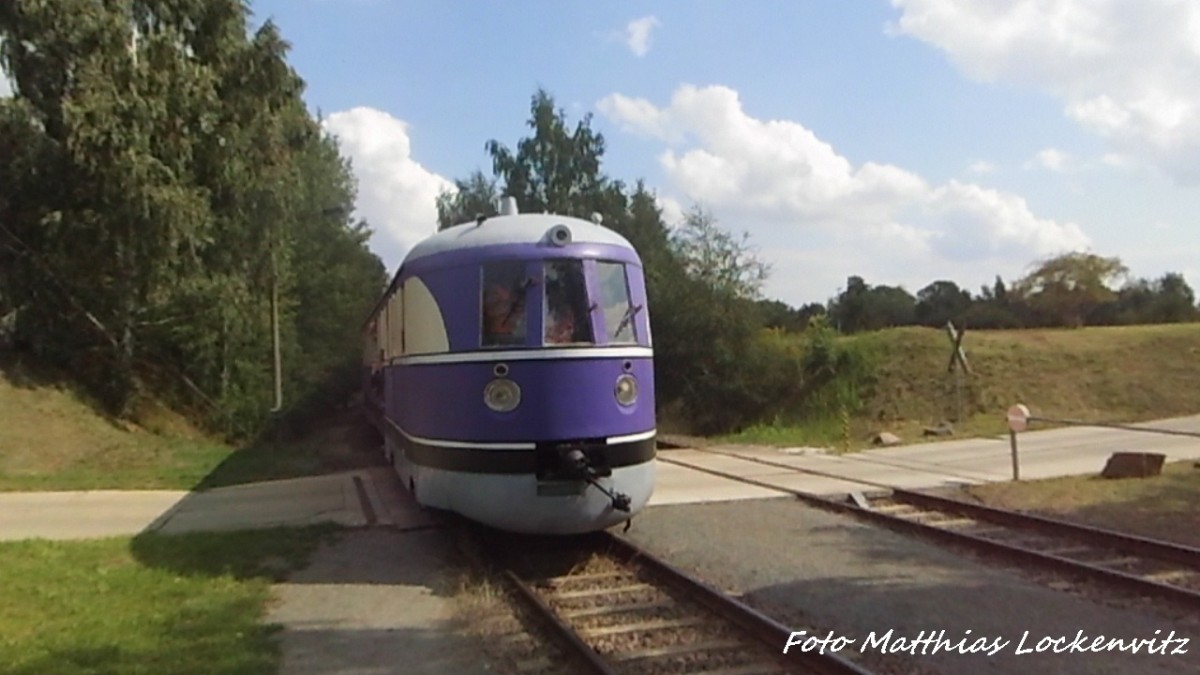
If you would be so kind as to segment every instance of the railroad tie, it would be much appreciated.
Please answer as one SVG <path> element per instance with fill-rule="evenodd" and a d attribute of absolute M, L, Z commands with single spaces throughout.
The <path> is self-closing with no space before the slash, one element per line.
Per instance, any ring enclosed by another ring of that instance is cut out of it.
<path fill-rule="evenodd" d="M 712 651 L 722 651 L 745 648 L 747 643 L 737 640 L 712 640 L 712 641 L 689 644 L 647 648 L 613 653 L 608 657 L 615 661 L 622 662 Z"/>
<path fill-rule="evenodd" d="M 615 605 L 567 610 L 563 610 L 558 613 L 567 620 L 616 614 L 669 609 L 676 606 L 673 602 L 667 601 L 651 601 L 653 602 L 634 603 L 626 605 Z"/>
<path fill-rule="evenodd" d="M 632 633 L 646 631 L 663 630 L 701 625 L 706 622 L 703 618 L 692 617 L 690 618 L 653 620 L 630 624 L 577 629 L 578 634 L 587 637 L 601 637 Z"/>
<path fill-rule="evenodd" d="M 607 588 L 601 588 L 572 591 L 553 591 L 551 596 L 555 599 L 573 599 L 593 597 L 613 594 L 628 593 L 653 589 L 654 585 L 638 582 L 617 587 Z"/>
<path fill-rule="evenodd" d="M 776 663 L 772 662 L 757 663 L 713 670 L 708 670 L 690 675 L 773 675 L 784 672 L 782 668 Z"/>
<path fill-rule="evenodd" d="M 631 576 L 627 571 L 612 571 L 610 572 L 603 572 L 572 575 L 552 577 L 543 581 L 542 584 L 555 588 L 561 585 L 569 585 L 584 582 L 617 579 Z"/>

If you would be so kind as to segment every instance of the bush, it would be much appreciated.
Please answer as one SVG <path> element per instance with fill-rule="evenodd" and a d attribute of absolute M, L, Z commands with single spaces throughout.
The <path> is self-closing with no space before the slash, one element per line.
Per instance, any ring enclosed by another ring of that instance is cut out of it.
<path fill-rule="evenodd" d="M 867 393 L 874 379 L 874 357 L 862 343 L 839 340 L 837 334 L 823 317 L 815 317 L 803 335 L 802 385 L 795 395 L 796 404 L 795 413 L 798 417 L 808 420 L 840 417 L 843 412 L 854 414 L 863 408 Z"/>

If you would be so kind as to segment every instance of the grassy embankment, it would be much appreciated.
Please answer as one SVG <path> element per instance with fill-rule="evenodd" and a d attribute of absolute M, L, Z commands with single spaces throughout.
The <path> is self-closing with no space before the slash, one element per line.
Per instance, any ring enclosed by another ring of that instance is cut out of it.
<path fill-rule="evenodd" d="M 1007 433 L 1002 413 L 1011 405 L 1024 402 L 1036 415 L 1051 418 L 1117 422 L 1138 421 L 1200 413 L 1200 323 L 1156 326 L 1100 327 L 1077 329 L 968 332 L 963 343 L 973 373 L 964 377 L 962 391 L 964 418 L 954 424 L 957 437 Z M 840 338 L 838 346 L 858 352 L 867 363 L 869 376 L 853 384 L 859 403 L 850 411 L 849 448 L 865 448 L 873 431 L 892 431 L 908 442 L 921 440 L 922 428 L 955 418 L 955 378 L 946 371 L 952 347 L 943 331 L 923 328 L 903 328 Z M 774 425 L 760 425 L 721 440 L 784 445 L 818 445 L 840 449 L 846 437 L 841 418 L 829 416 L 821 419 L 782 419 Z"/>
<path fill-rule="evenodd" d="M 330 434 L 314 433 L 292 442 L 277 444 L 259 442 L 237 447 L 197 430 L 186 418 L 153 399 L 138 399 L 132 421 L 118 421 L 97 413 L 97 407 L 61 376 L 8 360 L 0 364 L 0 491 L 107 489 L 196 489 L 318 474 L 361 466 L 369 458 L 346 447 L 361 440 L 346 437 L 346 425 L 330 425 Z"/>

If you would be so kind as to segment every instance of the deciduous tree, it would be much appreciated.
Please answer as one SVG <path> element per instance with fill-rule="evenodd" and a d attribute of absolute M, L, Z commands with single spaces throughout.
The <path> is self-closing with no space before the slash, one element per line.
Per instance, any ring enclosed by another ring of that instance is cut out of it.
<path fill-rule="evenodd" d="M 1013 291 L 1027 303 L 1042 325 L 1082 326 L 1090 313 L 1102 304 L 1113 301 L 1117 295 L 1108 285 L 1117 281 L 1127 274 L 1127 269 L 1117 257 L 1106 258 L 1091 253 L 1073 252 L 1054 257 L 1038 263 L 1030 273 L 1014 284 Z"/>

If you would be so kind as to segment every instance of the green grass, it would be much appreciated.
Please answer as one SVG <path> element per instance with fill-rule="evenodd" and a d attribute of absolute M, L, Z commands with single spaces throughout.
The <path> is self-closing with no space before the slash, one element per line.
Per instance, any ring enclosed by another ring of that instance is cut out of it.
<path fill-rule="evenodd" d="M 81 453 L 66 462 L 61 455 L 44 462 L 25 462 L 19 467 L 7 466 L 0 470 L 0 491 L 116 489 L 191 489 L 233 453 L 233 448 L 214 442 L 199 442 L 168 438 L 145 438 L 138 434 L 131 437 L 115 444 L 98 443 L 90 452 Z"/>
<path fill-rule="evenodd" d="M 860 404 L 850 421 L 850 450 L 865 448 L 874 432 L 891 431 L 907 442 L 923 442 L 922 428 L 953 420 L 957 437 L 987 436 L 1007 433 L 1002 413 L 1011 405 L 1022 402 L 1040 417 L 1112 422 L 1140 421 L 1200 413 L 1200 323 L 1168 325 L 1001 331 L 968 331 L 963 342 L 973 372 L 964 378 L 961 394 L 962 420 L 958 419 L 954 377 L 947 370 L 951 346 L 943 330 L 908 327 L 839 338 L 840 344 L 863 354 L 874 372 L 858 389 Z M 783 445 L 816 445 L 840 450 L 844 445 L 841 419 L 813 419 L 784 415 L 775 424 L 752 427 L 721 441 Z"/>
<path fill-rule="evenodd" d="M 717 443 L 726 443 L 789 446 L 813 446 L 833 448 L 841 448 L 844 441 L 842 421 L 831 418 L 820 418 L 798 423 L 788 423 L 760 424 L 749 427 L 738 433 L 720 436 L 714 439 Z M 860 445 L 857 438 L 852 438 L 853 447 Z"/>
<path fill-rule="evenodd" d="M 299 441 L 283 443 L 261 442 L 237 448 L 194 428 L 182 416 L 152 400 L 141 400 L 132 422 L 115 420 L 102 414 L 88 398 L 67 384 L 64 377 L 31 366 L 0 362 L 0 491 L 115 489 L 195 489 L 313 475 L 366 465 L 378 460 L 377 453 L 361 451 L 372 442 L 361 435 L 362 425 L 343 419 L 317 425 L 318 431 Z"/>
<path fill-rule="evenodd" d="M 0 661 L 4 673 L 38 675 L 45 673 L 205 673 L 275 673 L 279 667 L 279 651 L 273 636 L 278 628 L 263 624 L 272 582 L 305 565 L 319 543 L 337 533 L 334 527 L 315 527 L 227 533 L 156 535 L 75 542 L 26 541 L 0 544 Z"/>

